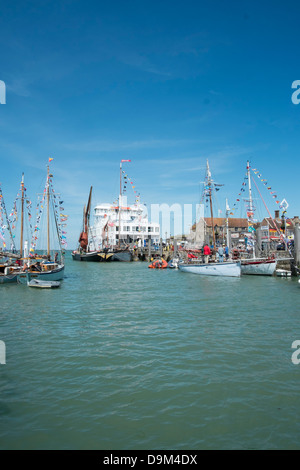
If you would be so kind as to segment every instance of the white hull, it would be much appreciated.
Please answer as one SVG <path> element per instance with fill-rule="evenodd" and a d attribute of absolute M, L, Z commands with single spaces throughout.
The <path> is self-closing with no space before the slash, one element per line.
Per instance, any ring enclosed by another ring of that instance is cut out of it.
<path fill-rule="evenodd" d="M 58 281 L 43 281 L 35 279 L 31 280 L 28 280 L 27 284 L 29 287 L 42 288 L 56 288 L 60 287 L 60 282 Z"/>
<path fill-rule="evenodd" d="M 291 277 L 292 272 L 284 269 L 277 269 L 276 271 L 276 275 L 279 277 Z"/>
<path fill-rule="evenodd" d="M 240 262 L 223 262 L 223 263 L 191 264 L 179 264 L 179 269 L 184 272 L 187 272 L 200 275 L 219 276 L 240 277 L 241 273 L 241 269 Z"/>
<path fill-rule="evenodd" d="M 274 260 L 264 260 L 254 259 L 251 259 L 247 260 L 241 260 L 241 270 L 242 274 L 249 275 L 267 275 L 272 276 L 274 273 L 276 268 L 277 262 L 274 258 Z"/>

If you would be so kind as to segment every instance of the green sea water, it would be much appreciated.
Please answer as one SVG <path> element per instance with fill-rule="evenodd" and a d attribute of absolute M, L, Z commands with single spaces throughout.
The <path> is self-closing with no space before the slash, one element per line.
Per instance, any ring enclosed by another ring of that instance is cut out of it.
<path fill-rule="evenodd" d="M 204 277 L 173 270 L 149 270 L 146 262 L 120 263 L 82 263 L 73 261 L 68 252 L 64 280 L 60 289 L 44 290 L 9 284 L 0 286 L 0 339 L 6 344 L 6 364 L 0 365 L 0 449 L 100 449 L 110 450 L 264 449 L 300 449 L 300 366 L 292 362 L 292 343 L 300 338 L 299 284 L 296 279 L 250 276 L 238 278 Z"/>

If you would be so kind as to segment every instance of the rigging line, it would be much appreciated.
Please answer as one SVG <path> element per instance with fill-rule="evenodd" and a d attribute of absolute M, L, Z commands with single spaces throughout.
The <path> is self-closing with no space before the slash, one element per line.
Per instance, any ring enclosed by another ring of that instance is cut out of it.
<path fill-rule="evenodd" d="M 1 206 L 5 216 L 7 225 L 7 229 L 9 233 L 11 242 L 12 251 L 14 252 L 16 251 L 16 247 L 14 241 L 11 227 L 10 220 L 9 220 L 5 204 L 1 187 L 0 185 L 0 195 L 2 196 L 1 199 Z"/>
<path fill-rule="evenodd" d="M 255 185 L 257 190 L 260 195 L 261 198 L 268 213 L 276 228 L 278 234 L 279 234 L 281 241 L 283 241 L 285 244 L 284 238 L 280 231 L 278 229 L 277 225 L 272 216 L 262 196 L 252 175 L 251 174 L 251 178 Z M 270 227 L 270 224 L 268 220 L 267 220 L 268 223 Z"/>
<path fill-rule="evenodd" d="M 59 229 L 57 217 L 55 211 L 55 206 L 53 194 L 53 190 L 51 196 L 51 202 L 53 213 L 53 215 L 55 223 L 56 233 L 57 233 L 58 241 L 61 253 L 63 251 L 62 247 L 61 238 L 60 230 Z M 53 187 L 51 184 L 50 188 L 53 189 Z M 61 256 L 62 258 L 62 255 Z"/>

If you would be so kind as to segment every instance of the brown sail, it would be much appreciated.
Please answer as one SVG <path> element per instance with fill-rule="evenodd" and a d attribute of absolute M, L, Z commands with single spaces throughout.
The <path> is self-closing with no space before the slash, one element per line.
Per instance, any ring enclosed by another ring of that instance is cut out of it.
<path fill-rule="evenodd" d="M 81 233 L 79 239 L 80 246 L 86 253 L 88 246 L 88 233 L 89 225 L 90 209 L 91 203 L 92 187 L 91 187 L 87 206 L 84 210 L 84 229 Z"/>

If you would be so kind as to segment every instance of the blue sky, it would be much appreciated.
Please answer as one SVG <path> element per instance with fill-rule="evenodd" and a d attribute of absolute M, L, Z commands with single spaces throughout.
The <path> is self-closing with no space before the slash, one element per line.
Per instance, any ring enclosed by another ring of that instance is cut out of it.
<path fill-rule="evenodd" d="M 6 105 L 0 105 L 0 142 L 1 168 L 0 179 L 7 207 L 11 207 L 24 170 L 27 190 L 33 200 L 44 184 L 46 165 L 49 157 L 53 157 L 52 167 L 56 189 L 63 194 L 65 212 L 69 215 L 68 248 L 75 248 L 82 218 L 82 209 L 87 199 L 90 186 L 94 186 L 93 203 L 114 201 L 118 194 L 120 159 L 132 159 L 126 169 L 148 206 L 154 203 L 198 204 L 207 157 L 215 179 L 224 185 L 218 195 L 219 204 L 224 212 L 226 197 L 232 207 L 238 196 L 248 159 L 276 191 L 280 200 L 284 198 L 289 202 L 288 216 L 300 215 L 298 191 L 300 107 L 292 103 L 292 82 L 300 78 L 298 55 L 300 6 L 290 1 L 161 1 L 73 1 L 20 1 L 2 2 L 0 22 L 1 51 L 0 78 L 6 85 Z M 276 208 L 266 193 L 266 201 L 272 214 Z"/>

